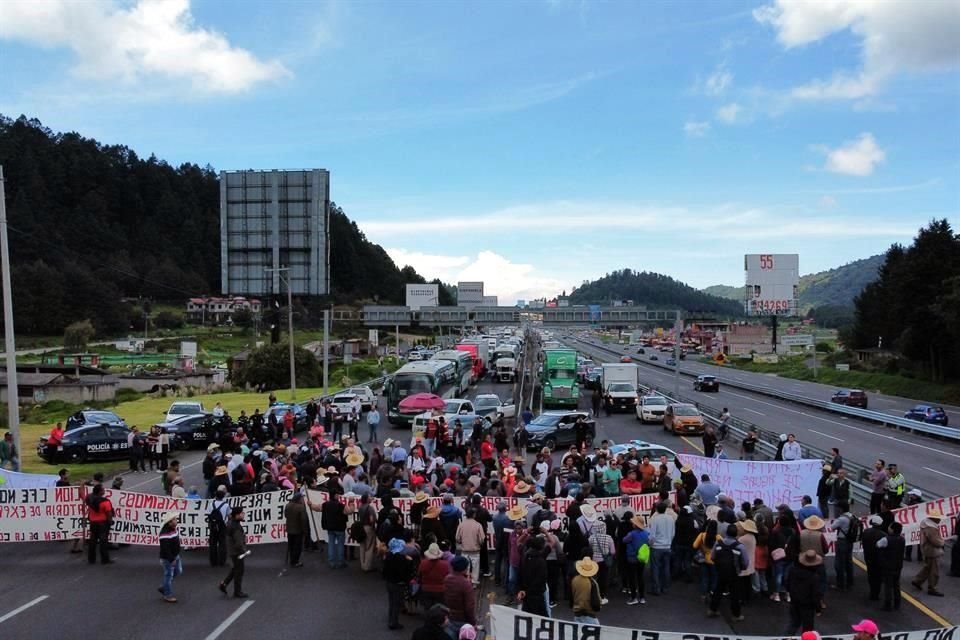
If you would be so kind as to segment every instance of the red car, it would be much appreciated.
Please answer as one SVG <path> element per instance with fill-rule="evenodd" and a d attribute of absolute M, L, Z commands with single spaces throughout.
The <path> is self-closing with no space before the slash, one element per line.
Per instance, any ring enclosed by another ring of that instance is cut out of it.
<path fill-rule="evenodd" d="M 831 402 L 848 406 L 856 407 L 864 409 L 868 409 L 868 400 L 867 395 L 864 391 L 856 389 L 842 389 L 835 392 L 831 398 Z"/>

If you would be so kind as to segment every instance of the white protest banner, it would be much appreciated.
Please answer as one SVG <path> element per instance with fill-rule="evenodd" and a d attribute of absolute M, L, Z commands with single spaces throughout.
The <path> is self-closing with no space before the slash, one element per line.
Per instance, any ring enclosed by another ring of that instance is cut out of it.
<path fill-rule="evenodd" d="M 717 640 L 717 633 L 701 633 L 693 631 L 677 632 L 644 630 L 585 624 L 542 617 L 500 605 L 494 605 L 490 607 L 491 635 L 494 640 Z M 879 637 L 883 640 L 957 640 L 959 627 L 951 627 L 911 631 L 885 632 Z M 782 640 L 783 636 L 736 636 L 738 640 Z M 853 638 L 853 633 L 833 636 L 823 636 L 823 640 L 848 640 Z"/>
<path fill-rule="evenodd" d="M 59 478 L 57 475 L 21 473 L 6 470 L 0 467 L 0 488 L 12 489 L 25 488 L 54 487 Z"/>
<path fill-rule="evenodd" d="M 687 454 L 679 454 L 682 463 L 691 465 L 698 479 L 702 474 L 708 474 L 712 481 L 720 486 L 722 492 L 733 499 L 736 505 L 746 502 L 753 503 L 754 498 L 762 498 L 765 504 L 772 508 L 784 503 L 795 509 L 800 509 L 802 495 L 815 496 L 822 465 L 820 460 L 806 460 L 775 462 L 708 458 Z"/>

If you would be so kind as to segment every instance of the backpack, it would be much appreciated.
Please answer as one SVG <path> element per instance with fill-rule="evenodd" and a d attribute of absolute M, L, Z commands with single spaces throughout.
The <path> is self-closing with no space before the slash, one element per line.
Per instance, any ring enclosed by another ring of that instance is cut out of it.
<path fill-rule="evenodd" d="M 649 544 L 645 543 L 638 548 L 637 552 L 636 557 L 639 563 L 648 564 L 650 559 L 650 549 Z"/>
<path fill-rule="evenodd" d="M 224 521 L 222 512 L 220 508 L 224 503 L 218 504 L 214 501 L 212 511 L 206 515 L 206 521 L 209 527 L 210 533 L 211 536 L 215 536 L 225 529 L 226 525 Z"/>
<path fill-rule="evenodd" d="M 721 540 L 714 545 L 712 557 L 713 563 L 717 570 L 719 576 L 729 578 L 733 577 L 738 575 L 741 568 L 740 551 L 733 545 L 726 545 Z"/>
<path fill-rule="evenodd" d="M 848 543 L 852 544 L 858 541 L 862 540 L 863 530 L 863 524 L 860 518 L 850 515 L 850 524 L 844 533 L 844 538 Z"/>

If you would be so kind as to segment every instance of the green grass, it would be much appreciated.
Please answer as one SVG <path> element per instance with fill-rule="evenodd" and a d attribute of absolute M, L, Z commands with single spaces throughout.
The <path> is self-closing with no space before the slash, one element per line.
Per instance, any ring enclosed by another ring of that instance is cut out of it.
<path fill-rule="evenodd" d="M 818 374 L 815 379 L 812 368 L 806 366 L 800 358 L 785 358 L 776 364 L 765 364 L 733 359 L 722 367 L 767 374 L 772 374 L 793 379 L 817 382 L 842 388 L 856 388 L 871 392 L 925 400 L 931 402 L 954 404 L 960 403 L 960 384 L 942 384 L 895 374 L 857 370 L 845 371 L 838 371 L 831 365 L 826 367 L 822 362 L 818 368 Z M 709 364 L 716 364 L 711 361 L 703 360 Z"/>

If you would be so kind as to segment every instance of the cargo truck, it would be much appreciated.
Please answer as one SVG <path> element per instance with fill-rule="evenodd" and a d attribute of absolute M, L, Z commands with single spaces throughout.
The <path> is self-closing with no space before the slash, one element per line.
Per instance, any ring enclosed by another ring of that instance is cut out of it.
<path fill-rule="evenodd" d="M 461 350 L 460 345 L 465 347 L 474 346 L 476 349 L 474 356 L 476 359 L 475 366 L 478 374 L 476 378 L 481 379 L 494 367 L 490 359 L 490 351 L 489 346 L 486 341 L 479 339 L 462 340 L 456 348 Z"/>
<path fill-rule="evenodd" d="M 608 415 L 614 411 L 635 411 L 638 400 L 638 365 L 631 363 L 602 363 L 601 385 L 605 410 Z"/>
<path fill-rule="evenodd" d="M 500 382 L 512 382 L 515 380 L 516 372 L 516 362 L 515 358 L 503 357 L 496 361 L 496 379 Z"/>
<path fill-rule="evenodd" d="M 579 400 L 579 385 L 577 381 L 577 352 L 572 349 L 551 349 L 543 351 L 544 359 L 541 371 L 541 380 L 544 408 L 561 407 L 577 407 Z"/>

